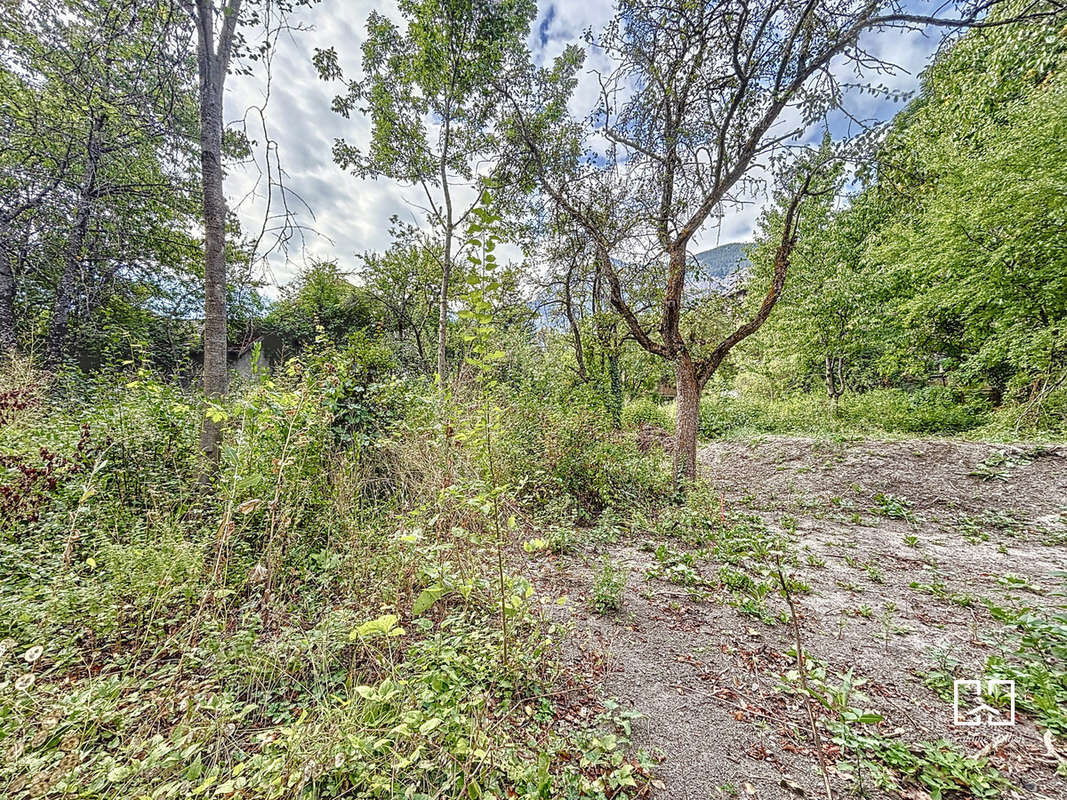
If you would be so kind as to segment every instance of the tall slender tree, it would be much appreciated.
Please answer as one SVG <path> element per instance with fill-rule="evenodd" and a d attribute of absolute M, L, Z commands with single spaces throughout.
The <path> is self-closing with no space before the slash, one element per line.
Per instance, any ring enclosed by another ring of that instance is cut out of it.
<path fill-rule="evenodd" d="M 194 26 L 199 80 L 200 153 L 204 234 L 204 331 L 203 390 L 208 399 L 222 397 L 227 391 L 227 247 L 226 234 L 227 208 L 224 189 L 223 136 L 225 127 L 224 104 L 226 80 L 237 58 L 245 57 L 250 61 L 266 59 L 280 31 L 289 29 L 288 16 L 298 6 L 311 6 L 316 0 L 180 0 Z M 200 445 L 209 462 L 217 461 L 221 424 L 209 413 L 203 420 Z M 242 30 L 255 26 L 262 28 L 263 38 L 255 47 L 249 46 Z M 268 207 L 264 213 L 270 218 L 273 210 Z M 268 183 L 278 178 L 268 173 Z M 288 222 L 289 214 L 287 207 L 284 213 Z"/>
<path fill-rule="evenodd" d="M 493 87 L 493 79 L 519 57 L 536 8 L 532 0 L 401 0 L 398 7 L 406 24 L 402 28 L 377 11 L 368 15 L 360 79 L 345 81 L 346 91 L 334 99 L 333 109 L 347 118 L 356 110 L 368 116 L 372 125 L 371 142 L 365 152 L 341 139 L 335 143 L 334 158 L 339 165 L 362 177 L 387 177 L 422 190 L 428 221 L 441 236 L 441 276 L 438 296 L 437 375 L 442 388 L 448 375 L 447 354 L 448 298 L 457 252 L 462 249 L 461 232 L 478 202 L 477 169 L 496 152 L 494 132 L 502 104 Z M 314 62 L 323 80 L 344 79 L 336 49 L 316 50 Z"/>
<path fill-rule="evenodd" d="M 204 276 L 203 391 L 210 400 L 226 394 L 228 379 L 227 360 L 226 279 L 226 208 L 223 167 L 224 93 L 226 79 L 230 68 L 243 0 L 182 0 L 194 25 L 199 82 L 200 153 L 204 234 Z M 201 449 L 210 461 L 217 461 L 221 430 L 220 423 L 209 414 L 204 417 L 200 440 Z"/>

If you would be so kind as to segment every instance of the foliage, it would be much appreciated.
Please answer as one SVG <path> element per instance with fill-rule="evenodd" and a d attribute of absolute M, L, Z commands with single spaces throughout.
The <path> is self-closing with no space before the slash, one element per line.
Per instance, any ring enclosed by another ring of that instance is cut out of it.
<path fill-rule="evenodd" d="M 674 427 L 674 419 L 667 408 L 648 398 L 640 398 L 624 405 L 622 412 L 622 421 L 625 428 L 636 428 L 642 425 L 651 425 L 670 432 Z"/>
<path fill-rule="evenodd" d="M 340 388 L 372 379 L 374 344 L 366 343 L 343 350 L 314 346 L 279 372 L 240 387 L 211 411 L 228 419 L 215 498 L 200 487 L 196 433 L 200 410 L 195 397 L 143 370 L 116 382 L 101 376 L 42 391 L 39 374 L 17 366 L 4 373 L 3 391 L 27 400 L 12 401 L 0 433 L 3 450 L 33 466 L 42 464 L 42 448 L 80 469 L 56 471 L 35 500 L 36 521 L 5 515 L 0 526 L 0 567 L 7 576 L 0 590 L 0 725 L 7 747 L 0 783 L 12 799 L 75 788 L 88 797 L 221 793 L 250 798 L 335 795 L 378 796 L 411 786 L 459 798 L 479 789 L 484 796 L 603 798 L 626 796 L 647 784 L 651 763 L 629 752 L 626 736 L 606 717 L 594 729 L 552 730 L 553 643 L 559 634 L 531 613 L 529 584 L 504 575 L 511 661 L 523 669 L 501 668 L 503 639 L 496 623 L 500 585 L 490 566 L 495 537 L 486 534 L 482 474 L 458 451 L 449 486 L 441 481 L 423 447 L 437 447 L 439 427 L 422 402 L 426 387 L 378 397 L 374 419 L 353 448 L 338 433 Z M 19 471 L 5 467 L 0 484 L 16 487 Z M 557 758 L 558 752 L 583 753 L 577 760 Z"/>
<path fill-rule="evenodd" d="M 594 574 L 590 597 L 590 604 L 594 611 L 601 614 L 618 611 L 622 606 L 623 595 L 628 577 L 628 571 L 605 555 L 602 559 L 600 569 Z"/>
<path fill-rule="evenodd" d="M 950 390 L 930 387 L 924 391 L 910 392 L 899 389 L 879 389 L 857 394 L 844 394 L 835 408 L 824 392 L 794 395 L 775 399 L 742 394 L 736 397 L 725 395 L 706 397 L 701 411 L 700 422 L 701 435 L 710 438 L 768 433 L 813 433 L 828 432 L 846 435 L 950 433 L 975 431 L 989 421 L 985 400 L 978 398 L 968 401 Z"/>
<path fill-rule="evenodd" d="M 188 186 L 195 164 L 189 144 L 195 132 L 191 98 L 196 79 L 185 59 L 180 10 L 121 1 L 102 5 L 60 0 L 7 8 L 0 18 L 0 42 L 5 56 L 0 71 L 0 116 L 4 121 L 0 168 L 0 307 L 0 320 L 10 316 L 17 336 L 0 344 L 46 355 L 53 365 L 79 354 L 88 364 L 128 354 L 131 343 L 167 341 L 147 324 L 149 318 L 180 336 L 171 314 L 189 313 L 186 281 L 194 274 L 198 241 L 190 233 L 197 219 Z"/>
<path fill-rule="evenodd" d="M 1067 737 L 1067 716 L 1064 712 L 1067 692 L 1067 615 L 1056 611 L 1048 612 L 1025 606 L 1006 608 L 986 600 L 986 606 L 993 618 L 1004 625 L 990 642 L 998 652 L 987 658 L 981 674 L 1015 681 L 1015 705 L 1020 712 L 1032 717 L 1037 724 L 1061 740 Z M 954 661 L 947 661 L 942 667 L 927 674 L 926 683 L 943 697 L 952 698 L 953 680 L 963 675 L 962 666 Z"/>
<path fill-rule="evenodd" d="M 932 393 L 934 381 L 953 391 L 938 402 L 945 406 L 980 406 L 979 392 L 998 410 L 991 430 L 1057 433 L 1063 429 L 1061 393 L 1067 373 L 1061 332 L 1065 313 L 1063 218 L 1065 88 L 1063 66 L 1067 34 L 1053 23 L 1038 21 L 973 31 L 945 50 L 925 73 L 920 94 L 889 126 L 886 144 L 860 173 L 863 187 L 828 215 L 825 204 L 810 210 L 802 223 L 791 275 L 775 316 L 743 355 L 738 387 L 750 394 L 762 391 L 774 399 L 824 383 L 832 400 L 840 392 L 864 395 L 880 385 Z M 911 410 L 915 421 L 885 427 L 919 432 L 974 427 L 974 413 L 922 418 L 926 397 Z M 766 216 L 754 255 L 753 281 L 765 273 L 776 235 L 776 213 Z M 996 14 L 1010 15 L 1019 4 L 1007 3 Z"/>
<path fill-rule="evenodd" d="M 353 332 L 369 328 L 374 320 L 366 292 L 355 287 L 344 276 L 335 262 L 317 262 L 297 275 L 294 280 L 283 289 L 280 299 L 274 303 L 260 325 L 266 333 L 277 337 L 281 356 L 295 354 L 315 343 L 325 339 L 337 345 L 343 344 Z"/>
<path fill-rule="evenodd" d="M 832 740 L 841 750 L 835 769 L 853 775 L 857 790 L 862 790 L 868 781 L 881 790 L 903 792 L 912 786 L 939 800 L 955 797 L 998 798 L 1009 785 L 989 763 L 987 758 L 973 758 L 962 753 L 948 741 L 942 740 L 913 744 L 883 735 L 878 728 L 885 718 L 865 705 L 871 701 L 861 690 L 867 681 L 850 670 L 835 679 L 829 675 L 826 664 L 807 656 L 806 660 L 812 672 L 807 677 L 808 693 L 821 707 L 826 717 L 821 721 L 830 731 Z M 783 687 L 786 691 L 800 693 L 799 674 L 794 670 L 783 676 Z"/>

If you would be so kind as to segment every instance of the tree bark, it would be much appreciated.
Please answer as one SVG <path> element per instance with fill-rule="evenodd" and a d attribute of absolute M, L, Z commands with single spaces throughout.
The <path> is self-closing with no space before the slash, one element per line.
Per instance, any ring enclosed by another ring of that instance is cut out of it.
<path fill-rule="evenodd" d="M 226 245 L 225 235 L 226 207 L 223 186 L 222 152 L 224 87 L 240 12 L 242 0 L 227 0 L 224 5 L 217 42 L 215 34 L 215 3 L 209 0 L 186 0 L 185 4 L 195 23 L 197 34 L 197 50 L 200 93 L 199 99 L 202 194 L 205 234 L 205 270 L 203 390 L 209 401 L 223 396 L 227 390 Z M 217 464 L 222 425 L 205 414 L 200 435 L 201 449 L 211 465 Z"/>
<path fill-rule="evenodd" d="M 440 390 L 444 389 L 447 377 L 446 342 L 448 314 L 448 295 L 452 264 L 451 252 L 452 244 L 451 211 L 449 202 L 449 220 L 446 225 L 445 236 L 445 243 L 442 267 L 442 277 L 440 286 L 439 297 L 438 337 L 437 348 L 437 372 Z"/>
<path fill-rule="evenodd" d="M 203 344 L 203 391 L 209 401 L 224 396 L 228 381 L 227 357 L 225 204 L 221 155 L 222 143 L 222 87 L 209 65 L 208 78 L 201 86 L 201 155 L 203 206 L 205 233 L 205 298 Z M 217 462 L 221 430 L 219 423 L 205 415 L 200 438 L 201 449 L 210 462 Z"/>
<path fill-rule="evenodd" d="M 575 266 L 572 261 L 563 282 L 563 291 L 564 311 L 570 327 L 579 378 L 584 382 L 588 382 L 588 374 L 584 357 L 584 351 L 580 329 L 574 313 L 571 286 Z"/>
<path fill-rule="evenodd" d="M 698 433 L 700 397 L 703 387 L 703 383 L 698 376 L 695 364 L 687 353 L 682 352 L 676 362 L 676 422 L 674 456 L 674 481 L 676 489 L 682 489 L 686 483 L 696 479 L 696 454 Z"/>
<path fill-rule="evenodd" d="M 623 406 L 623 391 L 620 367 L 620 357 L 617 349 L 613 348 L 608 350 L 607 357 L 607 364 L 609 383 L 608 409 L 611 416 L 613 430 L 621 430 L 622 426 L 621 414 Z"/>
<path fill-rule="evenodd" d="M 13 245 L 8 241 L 4 241 L 0 246 L 0 357 L 13 355 L 17 348 L 17 340 L 14 310 L 15 292 Z"/>

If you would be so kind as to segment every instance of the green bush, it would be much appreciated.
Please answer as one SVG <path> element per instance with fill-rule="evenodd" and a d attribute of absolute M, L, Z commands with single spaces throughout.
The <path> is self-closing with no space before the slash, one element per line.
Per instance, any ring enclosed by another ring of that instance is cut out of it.
<path fill-rule="evenodd" d="M 897 433 L 950 434 L 971 430 L 983 424 L 989 415 L 982 400 L 967 401 L 949 389 L 941 387 L 925 387 L 912 392 L 896 389 L 878 389 L 856 394 L 846 394 L 841 398 L 836 414 L 832 410 L 828 399 L 821 393 L 796 394 L 771 400 L 763 396 L 704 395 L 700 409 L 699 432 L 705 438 L 758 434 L 816 434 L 827 433 L 864 435 Z"/>
<path fill-rule="evenodd" d="M 605 508 L 646 505 L 668 492 L 670 477 L 665 460 L 657 453 L 642 454 L 632 437 L 612 430 L 602 406 L 596 401 L 555 407 L 520 395 L 506 401 L 506 428 L 500 445 L 507 483 L 522 487 L 521 496 L 535 506 L 573 517 L 584 523 L 593 522 Z"/>
<path fill-rule="evenodd" d="M 591 768 L 619 798 L 647 792 L 648 759 L 633 760 L 626 739 L 587 729 L 553 730 L 554 631 L 533 617 L 530 584 L 498 574 L 487 535 L 496 504 L 487 502 L 475 398 L 442 419 L 435 391 L 388 378 L 383 351 L 366 341 L 304 353 L 277 373 L 236 385 L 209 410 L 223 421 L 224 439 L 211 487 L 201 482 L 197 435 L 204 404 L 194 394 L 149 374 L 67 377 L 38 391 L 33 374 L 0 373 L 0 499 L 14 510 L 0 519 L 0 739 L 12 744 L 0 762 L 0 786 L 12 800 L 62 793 L 91 798 L 212 795 L 264 800 L 299 797 L 422 795 L 603 798 L 585 777 Z M 649 498 L 668 484 L 661 458 L 641 456 L 631 438 L 612 431 L 600 404 L 547 405 L 520 395 L 501 398 L 493 449 L 504 480 L 496 496 L 512 521 L 517 497 L 541 503 L 562 502 L 586 512 Z M 553 548 L 566 549 L 566 536 L 546 539 Z M 557 756 L 582 751 L 582 763 Z M 507 657 L 500 614 L 507 618 Z"/>
<path fill-rule="evenodd" d="M 858 394 L 847 395 L 842 398 L 840 412 L 842 419 L 853 424 L 858 428 L 898 433 L 956 433 L 974 428 L 985 422 L 985 409 L 980 401 L 968 402 L 952 390 L 944 387 L 930 386 L 910 392 L 898 389 L 878 389 Z"/>
<path fill-rule="evenodd" d="M 649 424 L 673 433 L 674 428 L 674 416 L 667 407 L 650 398 L 640 398 L 625 404 L 621 416 L 624 428 L 636 428 L 643 424 Z"/>

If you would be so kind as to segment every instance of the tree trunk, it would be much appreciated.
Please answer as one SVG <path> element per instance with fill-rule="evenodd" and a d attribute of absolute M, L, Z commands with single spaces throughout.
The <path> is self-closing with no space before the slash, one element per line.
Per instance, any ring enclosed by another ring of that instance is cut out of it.
<path fill-rule="evenodd" d="M 452 230 L 449 224 L 445 231 L 445 244 L 443 257 L 442 276 L 439 294 L 438 338 L 437 349 L 437 373 L 440 390 L 444 389 L 447 376 L 446 343 L 448 312 L 448 295 L 452 265 L 452 256 L 451 252 L 452 240 Z"/>
<path fill-rule="evenodd" d="M 217 74 L 218 65 L 209 57 L 207 68 L 201 68 L 200 136 L 204 224 L 205 230 L 205 297 L 203 343 L 203 391 L 209 401 L 223 396 L 227 389 L 226 249 L 225 235 L 226 207 L 223 188 L 222 149 L 223 119 L 223 74 Z M 201 450 L 212 464 L 217 462 L 222 425 L 205 415 L 200 440 Z"/>
<path fill-rule="evenodd" d="M 17 347 L 17 342 L 14 309 L 15 294 L 14 263 L 13 245 L 6 240 L 0 247 L 0 357 L 13 355 Z"/>
<path fill-rule="evenodd" d="M 64 268 L 57 287 L 53 305 L 45 354 L 47 366 L 54 368 L 62 361 L 67 342 L 70 316 L 73 310 L 78 274 L 80 270 L 92 212 L 92 205 L 102 148 L 100 139 L 106 120 L 105 113 L 98 113 L 91 121 L 86 146 L 86 158 L 85 171 L 79 192 L 73 223 L 65 251 Z"/>
<path fill-rule="evenodd" d="M 844 384 L 842 372 L 842 356 L 832 356 L 828 354 L 824 358 L 824 376 L 826 389 L 830 402 L 831 416 L 837 417 L 840 399 L 844 391 Z"/>
<path fill-rule="evenodd" d="M 607 356 L 609 383 L 609 410 L 612 421 L 612 425 L 615 430 L 621 430 L 622 426 L 621 414 L 623 406 L 623 390 L 619 363 L 620 359 L 617 350 L 610 349 Z"/>
<path fill-rule="evenodd" d="M 571 286 L 575 266 L 572 262 L 564 279 L 563 288 L 564 311 L 570 327 L 579 378 L 584 382 L 588 382 L 588 374 L 584 357 L 584 350 L 579 326 L 574 313 Z"/>
<path fill-rule="evenodd" d="M 700 395 L 703 387 L 696 373 L 696 367 L 689 355 L 683 352 L 676 362 L 676 424 L 674 454 L 674 480 L 676 489 L 682 489 L 686 483 L 696 479 L 696 454 L 698 430 Z"/>

